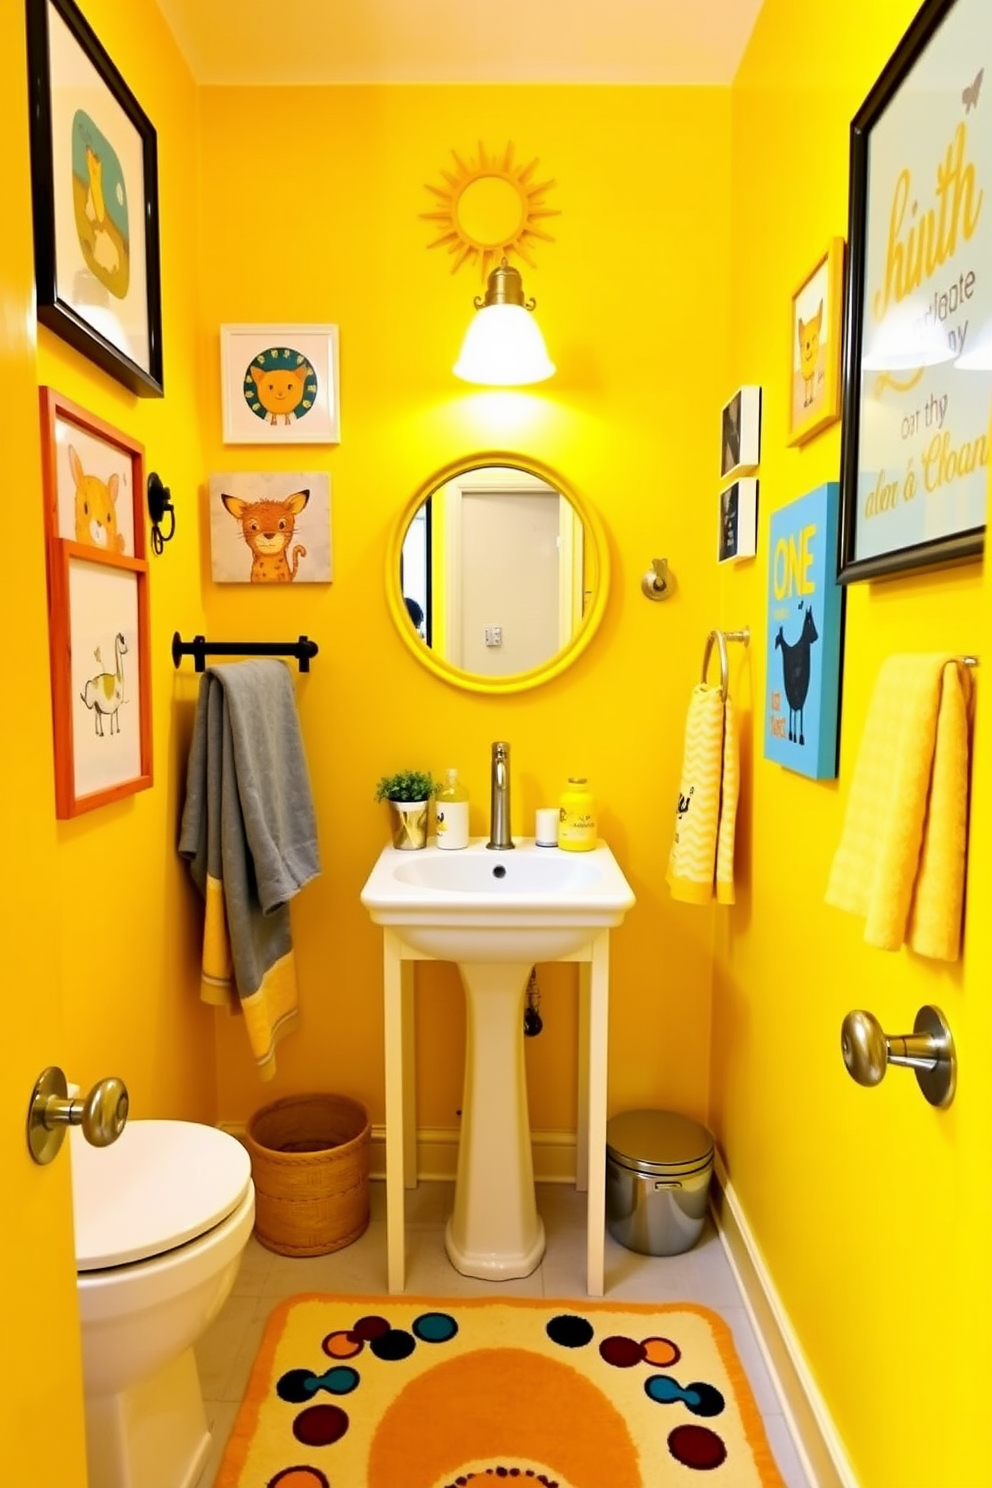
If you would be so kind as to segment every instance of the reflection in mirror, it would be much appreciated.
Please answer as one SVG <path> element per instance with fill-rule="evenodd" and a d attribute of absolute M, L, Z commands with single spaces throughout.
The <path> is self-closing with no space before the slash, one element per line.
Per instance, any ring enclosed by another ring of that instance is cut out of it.
<path fill-rule="evenodd" d="M 407 640 L 419 648 L 422 661 L 449 679 L 480 690 L 509 690 L 532 685 L 562 668 L 581 636 L 583 645 L 605 602 L 605 559 L 592 517 L 556 474 L 541 464 L 506 455 L 457 462 L 424 486 L 402 518 L 398 544 L 391 555 L 399 591 L 389 599 Z"/>

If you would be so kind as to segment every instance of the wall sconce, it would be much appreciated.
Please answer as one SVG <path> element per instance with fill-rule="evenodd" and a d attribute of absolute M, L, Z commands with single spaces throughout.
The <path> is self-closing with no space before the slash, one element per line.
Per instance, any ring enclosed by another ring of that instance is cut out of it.
<path fill-rule="evenodd" d="M 165 487 L 157 473 L 153 472 L 147 478 L 147 502 L 150 520 L 152 525 L 151 538 L 152 547 L 156 555 L 161 555 L 165 543 L 171 540 L 175 534 L 175 513 L 169 488 Z M 159 529 L 167 512 L 170 517 L 170 530 L 166 535 Z"/>
<path fill-rule="evenodd" d="M 542 335 L 533 314 L 535 299 L 525 301 L 520 273 L 504 259 L 488 276 L 485 298 L 475 297 L 476 313 L 467 331 L 458 360 L 453 368 L 455 375 L 466 381 L 493 386 L 513 386 L 543 381 L 557 370 L 548 356 Z"/>

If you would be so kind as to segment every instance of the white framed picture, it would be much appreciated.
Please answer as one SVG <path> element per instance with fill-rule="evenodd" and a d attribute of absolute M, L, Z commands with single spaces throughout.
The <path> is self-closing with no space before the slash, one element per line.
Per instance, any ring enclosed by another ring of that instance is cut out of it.
<path fill-rule="evenodd" d="M 209 483 L 209 497 L 212 575 L 214 582 L 263 584 L 294 583 L 329 583 L 332 578 L 330 494 L 330 478 L 326 472 L 233 472 L 212 474 Z"/>
<path fill-rule="evenodd" d="M 721 411 L 721 455 L 720 474 L 725 481 L 742 474 L 751 474 L 757 469 L 760 459 L 761 387 L 756 385 L 745 385 L 738 389 Z"/>
<path fill-rule="evenodd" d="M 719 528 L 717 557 L 719 563 L 754 557 L 756 553 L 758 484 L 757 478 L 749 477 L 735 481 L 721 491 L 719 499 Z"/>
<path fill-rule="evenodd" d="M 338 326 L 329 324 L 304 324 L 288 325 L 230 324 L 221 326 L 221 375 L 224 442 L 231 444 L 280 445 L 290 443 L 340 443 Z"/>

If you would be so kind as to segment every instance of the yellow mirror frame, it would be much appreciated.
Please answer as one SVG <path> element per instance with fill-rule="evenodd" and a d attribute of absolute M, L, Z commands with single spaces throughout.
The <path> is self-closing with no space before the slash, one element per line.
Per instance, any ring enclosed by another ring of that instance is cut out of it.
<path fill-rule="evenodd" d="M 609 555 L 605 530 L 597 514 L 558 472 L 540 460 L 504 451 L 485 451 L 456 460 L 434 473 L 420 486 L 401 511 L 393 527 L 386 555 L 386 595 L 388 608 L 400 636 L 417 660 L 434 674 L 451 685 L 482 694 L 497 695 L 521 692 L 543 684 L 562 673 L 585 650 L 595 633 L 605 611 L 609 588 Z M 462 670 L 435 655 L 413 629 L 400 587 L 401 557 L 407 530 L 417 511 L 433 493 L 457 477 L 492 465 L 538 476 L 568 500 L 583 523 L 586 545 L 595 565 L 596 579 L 591 603 L 570 642 L 545 663 L 528 671 L 493 678 Z"/>

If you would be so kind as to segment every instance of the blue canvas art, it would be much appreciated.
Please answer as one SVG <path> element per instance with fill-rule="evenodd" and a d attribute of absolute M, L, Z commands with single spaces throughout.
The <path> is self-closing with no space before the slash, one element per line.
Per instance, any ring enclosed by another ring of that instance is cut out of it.
<path fill-rule="evenodd" d="M 837 544 L 839 515 L 839 484 L 827 483 L 772 514 L 769 550 L 769 581 L 764 756 L 812 779 L 829 779 L 837 776 L 844 591 L 836 581 Z"/>

